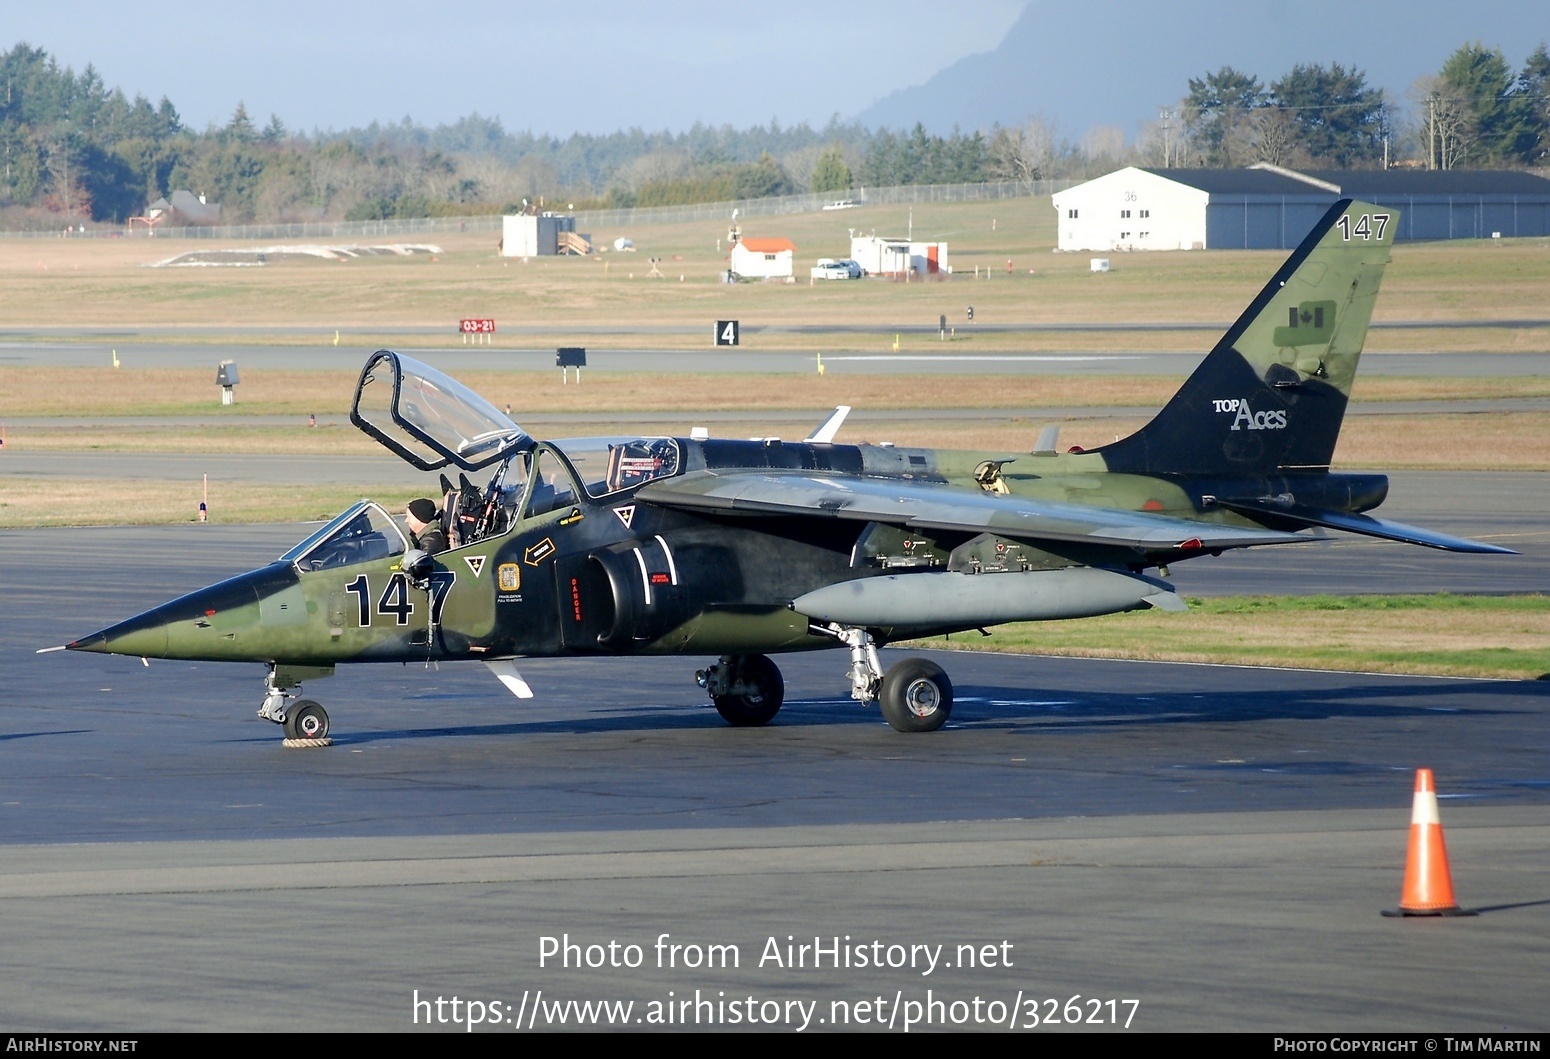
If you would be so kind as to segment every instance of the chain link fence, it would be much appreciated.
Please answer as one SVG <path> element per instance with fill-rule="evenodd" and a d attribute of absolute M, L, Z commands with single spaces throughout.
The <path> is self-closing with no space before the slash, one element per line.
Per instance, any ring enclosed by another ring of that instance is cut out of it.
<path fill-rule="evenodd" d="M 959 202 L 1044 196 L 1072 187 L 1081 181 L 1066 179 L 1006 182 L 900 186 L 688 205 L 577 211 L 578 229 L 619 228 L 704 221 L 730 221 L 734 209 L 740 218 L 796 214 L 863 206 L 939 202 Z M 390 239 L 401 242 L 407 238 L 460 233 L 502 233 L 501 215 L 478 216 L 184 227 L 175 228 L 101 227 L 69 233 L 58 230 L 0 232 L 0 238 L 94 238 L 111 237 L 238 240 L 345 240 Z"/>

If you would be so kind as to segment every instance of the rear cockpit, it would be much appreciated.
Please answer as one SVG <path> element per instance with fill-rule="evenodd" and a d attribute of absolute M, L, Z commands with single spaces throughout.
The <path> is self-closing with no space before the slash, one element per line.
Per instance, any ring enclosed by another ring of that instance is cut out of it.
<path fill-rule="evenodd" d="M 576 473 L 588 496 L 595 500 L 616 493 L 633 489 L 650 481 L 679 474 L 681 462 L 680 442 L 670 437 L 642 438 L 616 438 L 567 438 L 554 443 Z"/>
<path fill-rule="evenodd" d="M 441 475 L 442 525 L 453 548 L 507 532 L 521 518 L 534 518 L 556 509 L 625 492 L 648 482 L 682 472 L 681 444 L 673 438 L 582 438 L 541 445 L 481 396 L 434 368 L 393 351 L 380 350 L 368 358 L 358 382 L 351 411 L 351 422 L 411 465 L 426 472 L 459 467 L 456 481 Z M 480 487 L 467 473 L 496 465 L 488 482 Z M 358 505 L 339 518 L 360 514 Z M 316 534 L 303 545 L 317 545 Z M 348 551 L 341 543 L 335 553 Z"/>

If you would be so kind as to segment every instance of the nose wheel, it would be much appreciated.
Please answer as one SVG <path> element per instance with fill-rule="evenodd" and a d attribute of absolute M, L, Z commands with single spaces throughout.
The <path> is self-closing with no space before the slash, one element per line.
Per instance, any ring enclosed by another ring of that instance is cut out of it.
<path fill-rule="evenodd" d="M 323 742 L 328 740 L 329 730 L 329 719 L 325 710 L 318 702 L 311 700 L 297 700 L 287 711 L 283 725 L 287 743 L 298 740 Z"/>
<path fill-rule="evenodd" d="M 297 698 L 302 677 L 324 677 L 332 674 L 332 667 L 305 667 L 270 665 L 265 684 L 266 692 L 264 701 L 258 712 L 260 717 L 281 725 L 284 733 L 284 745 L 289 748 L 325 747 L 331 745 L 329 716 L 320 703 L 313 700 Z"/>

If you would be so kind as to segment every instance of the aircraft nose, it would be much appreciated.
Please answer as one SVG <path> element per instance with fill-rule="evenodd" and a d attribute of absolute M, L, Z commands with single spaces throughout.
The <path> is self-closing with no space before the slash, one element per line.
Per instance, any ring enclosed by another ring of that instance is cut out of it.
<path fill-rule="evenodd" d="M 67 644 L 67 649 L 93 652 L 158 657 L 165 655 L 168 641 L 167 628 L 168 622 L 162 613 L 170 604 L 144 613 Z"/>
<path fill-rule="evenodd" d="M 274 564 L 198 590 L 65 645 L 66 649 L 146 657 L 209 657 L 212 636 L 225 628 L 240 627 L 257 621 L 261 598 L 296 580 L 290 565 Z"/>

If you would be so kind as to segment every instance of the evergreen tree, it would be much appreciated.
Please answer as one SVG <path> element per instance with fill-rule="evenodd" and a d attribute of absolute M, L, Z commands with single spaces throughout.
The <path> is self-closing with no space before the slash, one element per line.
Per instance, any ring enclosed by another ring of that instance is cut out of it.
<path fill-rule="evenodd" d="M 1258 78 L 1224 65 L 1218 72 L 1188 82 L 1189 91 L 1183 103 L 1183 118 L 1186 130 L 1206 165 L 1213 167 L 1229 167 L 1239 163 L 1232 157 L 1229 133 L 1244 116 L 1268 102 L 1266 90 Z"/>
<path fill-rule="evenodd" d="M 1381 90 L 1366 86 L 1365 75 L 1356 68 L 1347 69 L 1334 62 L 1328 67 L 1298 64 L 1284 77 L 1270 86 L 1275 104 L 1286 109 L 1296 122 L 1298 144 L 1316 161 L 1338 168 L 1351 168 L 1381 160 L 1388 125 L 1386 108 Z"/>
<path fill-rule="evenodd" d="M 228 123 L 222 132 L 222 141 L 227 142 L 250 143 L 257 138 L 257 131 L 246 110 L 244 102 L 239 101 L 237 107 Z"/>
<path fill-rule="evenodd" d="M 1526 160 L 1533 164 L 1543 164 L 1550 153 L 1550 55 L 1542 42 L 1537 49 L 1528 59 L 1520 78 L 1521 89 L 1532 120 L 1535 141 L 1528 151 Z"/>
<path fill-rule="evenodd" d="M 1486 48 L 1478 42 L 1461 46 L 1444 64 L 1438 77 L 1458 93 L 1472 112 L 1477 139 L 1480 162 L 1489 165 L 1529 161 L 1534 155 L 1539 136 L 1532 97 L 1518 78 L 1514 76 L 1500 50 Z"/>
<path fill-rule="evenodd" d="M 834 144 L 818 158 L 811 177 L 810 190 L 815 193 L 847 190 L 854 186 L 853 175 L 839 144 Z"/>
<path fill-rule="evenodd" d="M 288 131 L 284 123 L 277 114 L 272 113 L 270 121 L 261 134 L 261 138 L 265 143 L 276 144 L 287 138 Z"/>

